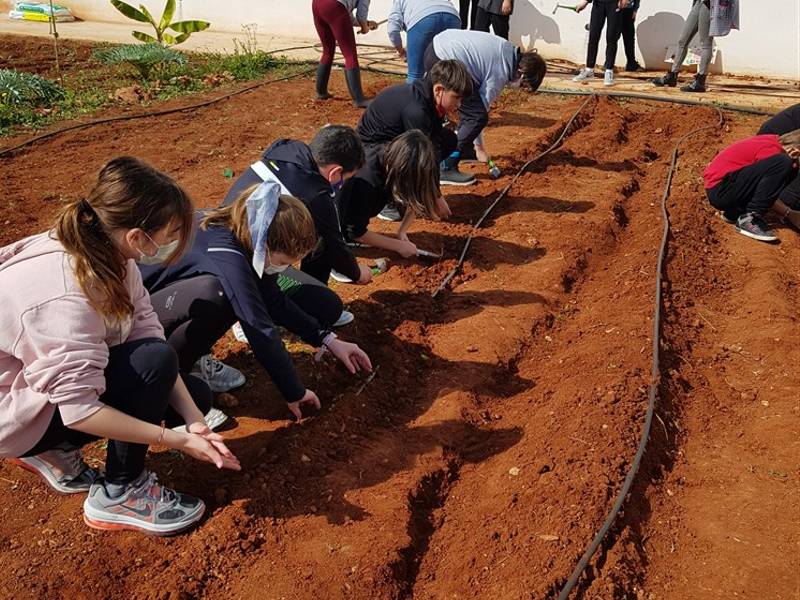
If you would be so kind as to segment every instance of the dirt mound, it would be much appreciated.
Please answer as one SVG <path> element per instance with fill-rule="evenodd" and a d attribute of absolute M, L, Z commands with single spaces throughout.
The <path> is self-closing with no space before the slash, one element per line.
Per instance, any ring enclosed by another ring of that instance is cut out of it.
<path fill-rule="evenodd" d="M 474 240 L 463 271 L 436 300 L 429 295 L 455 263 L 472 223 L 508 180 L 492 181 L 477 165 L 478 186 L 447 195 L 455 216 L 450 223 L 419 222 L 411 236 L 421 247 L 445 253 L 441 261 L 390 260 L 390 269 L 367 288 L 336 286 L 357 318 L 342 334 L 366 348 L 379 371 L 371 382 L 352 378 L 330 361 L 317 364 L 303 344 L 289 343 L 305 382 L 323 398 L 323 411 L 299 424 L 289 423 L 280 399 L 245 345 L 226 338 L 217 346 L 217 355 L 246 372 L 248 384 L 236 393 L 235 426 L 226 435 L 245 468 L 241 474 L 224 473 L 157 448 L 148 459 L 164 482 L 207 499 L 210 515 L 194 533 L 168 540 L 87 530 L 80 520 L 81 498 L 53 497 L 30 475 L 8 464 L 0 465 L 0 555 L 7 572 L 0 595 L 19 598 L 437 598 L 554 598 L 602 521 L 628 469 L 639 438 L 649 382 L 655 263 L 661 224 L 658 204 L 675 138 L 714 119 L 714 110 L 602 100 L 591 102 L 562 146 L 520 178 Z M 737 238 L 707 211 L 698 175 L 719 144 L 757 127 L 754 119 L 738 118 L 727 132 L 709 131 L 690 143 L 673 191 L 674 236 L 668 267 L 664 376 L 652 453 L 613 536 L 587 572 L 579 593 L 593 598 L 698 598 L 681 577 L 699 575 L 722 591 L 790 593 L 789 574 L 776 555 L 797 537 L 786 495 L 797 475 L 785 462 L 792 443 L 784 419 L 796 414 L 797 379 L 785 358 L 797 359 L 796 272 L 787 267 L 800 255 L 791 233 L 777 250 Z M 157 121 L 103 126 L 59 137 L 0 163 L 7 186 L 0 243 L 43 229 L 61 202 L 84 193 L 99 165 L 114 154 L 133 153 L 150 160 L 186 184 L 200 206 L 216 205 L 230 183 L 223 169 L 239 172 L 275 137 L 307 138 L 325 122 L 354 123 L 359 113 L 345 101 L 310 102 L 310 80 L 274 85 L 192 114 L 174 114 Z M 513 95 L 495 112 L 487 141 L 507 173 L 549 144 L 583 100 Z M 723 545 L 704 544 L 702 521 L 722 523 L 737 502 L 755 502 L 750 488 L 770 495 L 775 524 L 762 533 L 754 515 L 732 534 L 765 551 L 768 535 L 782 532 L 766 570 Z M 732 588 L 726 572 L 713 570 L 733 555 L 755 579 Z M 732 472 L 738 451 L 754 453 L 754 471 Z M 725 466 L 707 486 L 697 468 Z M 725 501 L 718 489 L 738 477 L 736 494 Z M 704 500 L 721 508 L 696 512 Z M 767 438 L 773 435 L 787 450 L 776 450 Z M 701 432 L 696 447 L 688 433 Z"/>

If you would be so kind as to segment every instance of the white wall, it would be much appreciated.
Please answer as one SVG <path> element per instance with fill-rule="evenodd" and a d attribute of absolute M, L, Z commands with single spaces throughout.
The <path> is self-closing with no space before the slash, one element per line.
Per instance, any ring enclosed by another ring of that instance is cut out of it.
<path fill-rule="evenodd" d="M 800 79 L 800 0 L 740 0 L 742 31 L 733 31 L 728 37 L 718 39 L 718 51 L 713 70 L 739 74 L 759 75 Z M 312 38 L 316 36 L 311 17 L 309 0 L 177 0 L 183 18 L 198 18 L 211 21 L 213 30 L 239 32 L 243 23 L 256 23 L 260 34 Z M 579 63 L 584 62 L 587 34 L 584 27 L 588 20 L 589 9 L 579 15 L 565 9 L 552 14 L 557 0 L 516 0 L 516 9 L 511 21 L 511 40 L 519 44 L 523 36 L 529 36 L 532 43 L 546 58 L 563 58 Z M 667 46 L 676 42 L 692 0 L 643 0 L 637 26 L 637 51 L 643 64 L 650 68 L 662 68 Z M 84 19 L 120 22 L 126 21 L 106 0 L 57 0 L 71 8 L 76 15 Z M 383 20 L 388 13 L 392 0 L 372 0 L 370 14 L 374 20 Z M 388 43 L 383 28 L 366 36 L 358 36 L 358 40 L 370 43 Z M 163 0 L 129 0 L 131 4 L 138 5 L 140 1 L 152 9 L 163 5 Z M 620 43 L 617 64 L 623 64 L 624 56 Z M 599 64 L 603 62 L 604 46 L 601 42 Z M 0 6 L 9 4 L 9 0 L 0 0 Z M 573 5 L 578 0 L 560 0 Z"/>

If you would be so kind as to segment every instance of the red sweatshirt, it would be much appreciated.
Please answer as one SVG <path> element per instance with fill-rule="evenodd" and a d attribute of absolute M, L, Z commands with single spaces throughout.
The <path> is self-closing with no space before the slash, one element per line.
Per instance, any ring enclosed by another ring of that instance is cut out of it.
<path fill-rule="evenodd" d="M 722 150 L 712 161 L 704 172 L 704 189 L 711 189 L 721 182 L 724 177 L 728 174 L 785 151 L 784 150 L 777 135 L 766 134 L 768 135 L 759 135 L 739 141 Z"/>

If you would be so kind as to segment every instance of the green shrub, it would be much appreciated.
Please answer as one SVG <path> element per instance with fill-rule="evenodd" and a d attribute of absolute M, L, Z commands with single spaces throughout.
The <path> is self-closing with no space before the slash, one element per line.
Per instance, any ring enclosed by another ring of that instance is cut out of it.
<path fill-rule="evenodd" d="M 7 69 L 0 69 L 0 106 L 10 107 L 47 105 L 64 98 L 64 91 L 58 84 L 34 74 Z"/>
<path fill-rule="evenodd" d="M 154 71 L 163 70 L 166 66 L 171 65 L 182 67 L 187 64 L 187 59 L 181 52 L 153 43 L 147 44 L 133 44 L 116 46 L 95 51 L 92 56 L 100 62 L 107 65 L 122 64 L 128 64 L 137 69 L 142 79 L 148 81 Z"/>

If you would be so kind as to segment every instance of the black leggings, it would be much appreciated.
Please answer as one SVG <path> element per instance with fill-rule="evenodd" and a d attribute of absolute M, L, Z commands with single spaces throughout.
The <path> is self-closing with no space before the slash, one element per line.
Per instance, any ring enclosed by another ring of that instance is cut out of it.
<path fill-rule="evenodd" d="M 200 275 L 173 283 L 151 295 L 151 302 L 164 328 L 168 343 L 177 353 L 181 372 L 189 372 L 200 357 L 211 352 L 212 347 L 237 320 L 236 316 L 219 280 L 215 275 Z M 318 320 L 323 328 L 330 328 L 342 313 L 342 303 L 338 295 L 311 276 L 291 267 L 279 277 L 279 284 L 289 298 L 295 306 Z M 291 330 L 291 313 L 270 308 L 270 315 L 275 323 Z"/>
<path fill-rule="evenodd" d="M 635 20 L 634 15 L 636 11 L 631 8 L 620 10 L 620 25 L 626 59 L 626 67 L 634 67 L 637 63 L 635 51 Z"/>
<path fill-rule="evenodd" d="M 791 181 L 794 174 L 792 157 L 784 153 L 780 153 L 728 174 L 720 183 L 706 191 L 710 202 L 718 210 L 741 213 L 750 212 L 763 216 L 771 207 Z"/>
<path fill-rule="evenodd" d="M 600 38 L 604 25 L 606 25 L 606 48 L 605 69 L 613 69 L 616 61 L 618 42 L 621 30 L 622 11 L 617 10 L 617 0 L 594 0 L 591 11 L 586 66 L 588 68 L 595 68 Z"/>
<path fill-rule="evenodd" d="M 461 23 L 461 29 L 469 29 L 469 23 L 473 24 L 471 29 L 475 29 L 476 17 L 476 13 L 478 6 L 478 0 L 459 0 L 459 11 Z"/>
<path fill-rule="evenodd" d="M 110 348 L 108 365 L 105 370 L 106 390 L 99 398 L 105 404 L 135 418 L 154 424 L 164 420 L 169 428 L 183 423 L 183 419 L 169 405 L 170 396 L 178 375 L 178 362 L 174 350 L 161 339 L 142 339 L 125 343 Z M 124 485 L 136 479 L 144 469 L 147 445 L 109 440 L 106 457 L 106 480 L 110 483 Z M 65 442 L 77 447 L 84 445 L 99 438 L 64 426 L 59 410 L 56 409 L 50 424 L 39 442 L 23 456 L 31 456 L 47 451 Z M 182 376 L 199 410 L 204 414 L 211 408 L 212 392 L 203 381 L 192 376 Z"/>
<path fill-rule="evenodd" d="M 484 105 L 479 92 L 480 84 L 473 79 L 473 89 L 471 95 L 463 97 L 459 110 L 459 121 L 457 141 L 453 140 L 453 134 L 448 129 L 444 129 L 440 153 L 443 159 L 447 159 L 452 152 L 457 149 L 462 155 L 469 150 L 488 123 L 489 117 L 487 109 Z M 425 52 L 424 59 L 424 67 L 427 74 L 440 59 L 435 52 L 433 42 L 431 42 Z M 459 161 L 453 161 L 449 166 L 453 166 Z"/>

